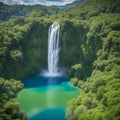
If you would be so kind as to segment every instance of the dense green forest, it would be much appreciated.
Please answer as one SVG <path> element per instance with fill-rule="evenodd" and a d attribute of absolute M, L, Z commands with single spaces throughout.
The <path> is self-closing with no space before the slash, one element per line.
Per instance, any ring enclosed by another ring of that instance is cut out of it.
<path fill-rule="evenodd" d="M 16 18 L 18 16 L 23 16 L 27 17 L 29 16 L 36 17 L 34 16 L 39 17 L 55 14 L 58 13 L 60 9 L 54 6 L 47 7 L 42 5 L 33 5 L 35 6 L 30 5 L 26 6 L 27 5 L 6 5 L 0 2 L 0 20 L 5 21 L 11 18 Z M 32 15 L 31 13 L 32 11 Z"/>
<path fill-rule="evenodd" d="M 2 78 L 0 78 L 0 120 L 26 120 L 27 118 L 26 114 L 25 113 L 20 111 L 19 103 L 15 102 L 12 101 L 12 99 L 16 97 L 18 92 L 23 88 L 23 84 L 20 81 L 12 79 L 8 80 L 6 80 Z"/>
<path fill-rule="evenodd" d="M 69 120 L 120 120 L 120 93 L 119 95 L 120 87 L 120 6 L 120 0 L 91 0 L 75 7 L 60 10 L 59 8 L 53 7 L 48 7 L 36 5 L 37 6 L 11 6 L 0 4 L 0 71 L 0 102 L 1 100 L 0 119 L 3 120 L 17 119 L 23 120 L 27 119 L 25 113 L 19 111 L 19 105 L 12 100 L 23 87 L 22 83 L 12 79 L 21 79 L 38 73 L 47 66 L 47 36 L 49 25 L 54 21 L 58 21 L 61 27 L 60 32 L 61 45 L 60 58 L 60 66 L 63 68 L 68 68 L 64 70 L 71 76 L 71 83 L 74 85 L 79 87 L 82 91 L 82 92 L 78 98 L 73 100 L 69 101 L 66 111 L 66 118 Z"/>

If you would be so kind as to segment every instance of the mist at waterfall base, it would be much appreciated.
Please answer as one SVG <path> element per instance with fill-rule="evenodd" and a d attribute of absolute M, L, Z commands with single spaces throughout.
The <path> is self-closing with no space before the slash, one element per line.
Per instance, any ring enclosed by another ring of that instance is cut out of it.
<path fill-rule="evenodd" d="M 70 78 L 61 72 L 58 66 L 59 60 L 59 53 L 60 49 L 59 38 L 59 31 L 60 27 L 58 23 L 56 22 L 55 22 L 49 27 L 48 36 L 48 70 L 45 72 L 44 72 L 41 74 L 30 77 L 23 80 L 21 81 L 24 83 L 24 87 L 25 87 L 18 95 L 18 97 L 14 100 L 17 101 L 21 104 L 21 110 L 26 112 L 29 120 L 65 120 L 65 109 L 67 105 L 67 102 L 73 98 L 77 97 L 80 93 L 80 89 L 75 87 L 70 84 L 69 80 Z"/>

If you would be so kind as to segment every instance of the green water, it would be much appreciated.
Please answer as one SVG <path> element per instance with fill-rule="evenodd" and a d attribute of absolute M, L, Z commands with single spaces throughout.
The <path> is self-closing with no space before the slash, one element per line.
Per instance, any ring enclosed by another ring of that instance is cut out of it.
<path fill-rule="evenodd" d="M 29 118 L 30 118 L 45 110 L 54 108 L 58 108 L 65 109 L 68 101 L 72 99 L 72 98 L 76 98 L 80 93 L 80 89 L 71 85 L 70 82 L 66 81 L 64 81 L 58 84 L 50 85 L 49 84 L 43 85 L 39 87 L 39 86 L 36 87 L 31 85 L 31 87 L 28 87 L 29 85 L 19 93 L 17 98 L 14 100 L 19 102 L 21 107 L 21 110 L 26 112 Z M 43 84 L 42 80 L 41 83 Z M 38 84 L 37 82 L 36 84 Z"/>

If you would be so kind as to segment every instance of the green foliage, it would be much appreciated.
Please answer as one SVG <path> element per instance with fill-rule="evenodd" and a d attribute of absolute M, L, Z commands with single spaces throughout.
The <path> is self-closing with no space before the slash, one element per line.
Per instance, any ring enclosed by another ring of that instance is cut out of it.
<path fill-rule="evenodd" d="M 12 50 L 10 53 L 11 58 L 15 60 L 22 58 L 22 53 L 18 50 Z"/>
<path fill-rule="evenodd" d="M 82 74 L 83 74 L 82 69 L 82 65 L 80 64 L 76 64 L 72 66 L 72 74 L 74 74 L 74 78 L 75 77 L 79 79 L 82 79 Z M 79 74 L 80 72 L 81 74 Z"/>
<path fill-rule="evenodd" d="M 120 5 L 120 2 L 116 1 L 112 4 L 111 5 L 111 1 L 107 0 L 106 2 L 104 1 L 90 1 L 89 4 L 87 3 L 84 5 L 79 6 L 76 8 L 71 9 L 71 11 L 67 11 L 67 13 L 77 18 L 78 17 L 76 14 L 80 14 L 80 19 L 84 19 L 84 21 L 81 21 L 81 24 L 84 25 L 84 29 L 89 29 L 86 33 L 86 43 L 81 45 L 82 51 L 83 51 L 83 55 L 86 59 L 91 60 L 94 66 L 92 66 L 92 64 L 86 64 L 86 66 L 92 67 L 92 71 L 91 75 L 84 84 L 82 84 L 81 90 L 82 88 L 82 93 L 78 98 L 73 101 L 72 100 L 70 101 L 66 110 L 66 116 L 68 120 L 101 120 L 120 120 L 120 115 L 119 117 L 120 112 L 118 108 L 120 108 L 120 95 L 119 97 L 120 86 L 119 82 L 120 76 L 120 52 L 119 54 L 120 45 L 119 47 L 120 41 L 120 28 L 119 15 L 120 11 L 118 6 Z M 75 82 L 80 80 L 75 80 L 80 77 L 81 72 L 77 70 L 75 71 L 73 75 L 74 77 L 77 73 L 76 79 L 70 79 L 73 84 L 78 86 L 78 83 Z M 79 63 L 81 63 L 82 64 L 82 68 L 85 69 L 85 64 L 80 59 Z M 91 9 L 94 5 L 95 9 Z M 79 13 L 78 12 L 77 8 L 79 8 Z M 76 63 L 78 63 L 79 62 L 77 60 Z M 94 55 L 97 54 L 97 57 Z M 82 13 L 83 11 L 84 9 L 84 13 Z M 74 12 L 74 14 L 70 14 Z M 74 69 L 77 67 L 73 67 Z M 87 7 L 88 9 L 85 8 Z M 85 63 L 85 58 L 84 61 Z"/>
<path fill-rule="evenodd" d="M 0 22 L 0 76 L 7 78 L 22 78 L 39 72 L 40 68 L 46 67 L 47 41 L 47 33 L 49 25 L 54 21 L 58 21 L 61 27 L 60 36 L 61 41 L 60 66 L 65 66 L 71 69 L 71 83 L 81 88 L 83 93 L 76 99 L 70 101 L 66 110 L 66 117 L 70 120 L 119 120 L 120 109 L 120 101 L 119 90 L 120 86 L 119 82 L 120 76 L 120 26 L 119 18 L 120 14 L 120 1 L 118 0 L 112 1 L 114 0 L 90 0 L 90 1 L 72 8 L 66 9 L 57 14 L 58 10 L 54 7 L 49 7 L 49 8 L 38 6 L 11 6 L 13 7 L 4 6 L 0 7 L 5 9 L 0 9 L 0 16 L 2 15 L 1 20 L 6 20 L 10 18 L 13 11 L 20 7 L 20 11 L 24 12 L 23 16 L 27 15 L 29 17 L 19 17 L 13 18 L 8 21 L 4 22 Z M 3 102 L 6 102 L 15 96 L 14 92 L 5 90 L 7 91 L 2 93 Z M 6 110 L 10 109 L 12 114 L 16 116 L 16 109 L 18 111 L 17 104 L 13 105 L 10 102 L 8 106 L 7 103 L 5 107 Z M 3 109 L 1 109 L 3 119 L 11 119 L 11 116 L 5 114 Z M 9 7 L 10 14 L 6 11 Z M 8 14 L 8 17 L 6 18 L 4 13 Z M 11 107 L 15 106 L 15 112 Z M 5 87 L 5 89 L 9 89 L 9 87 Z M 13 87 L 12 89 L 17 89 Z"/>
<path fill-rule="evenodd" d="M 0 36 L 1 34 L 0 41 L 0 76 L 11 79 L 14 75 L 14 78 L 21 78 L 25 77 L 29 75 L 36 74 L 41 68 L 45 67 L 46 62 L 47 46 L 47 41 L 46 43 L 47 37 L 47 31 L 48 25 L 49 23 L 44 22 L 40 19 L 36 18 L 37 19 L 32 18 L 18 17 L 18 18 L 11 20 L 10 20 L 7 22 L 1 22 L 0 25 Z"/>
<path fill-rule="evenodd" d="M 79 80 L 78 78 L 71 78 L 70 82 L 75 86 L 80 87 L 78 88 L 83 88 L 84 84 L 83 80 Z"/>
<path fill-rule="evenodd" d="M 54 6 L 46 7 L 47 6 L 37 5 L 32 6 L 30 5 L 13 5 L 15 6 L 8 5 L 0 4 L 0 20 L 9 20 L 11 17 L 12 19 L 17 17 L 18 16 L 26 16 L 39 17 L 47 15 L 55 14 L 59 12 L 59 8 Z"/>
<path fill-rule="evenodd" d="M 77 70 L 82 68 L 82 65 L 81 64 L 75 64 L 77 65 L 73 65 L 72 68 L 72 69 Z"/>
<path fill-rule="evenodd" d="M 75 86 L 77 86 L 78 82 L 78 79 L 76 78 L 71 78 L 71 83 Z"/>
<path fill-rule="evenodd" d="M 21 112 L 20 111 L 19 104 L 15 102 L 14 103 L 12 99 L 16 97 L 17 93 L 23 88 L 23 84 L 19 81 L 11 79 L 12 80 L 6 80 L 2 78 L 0 78 L 0 104 L 1 102 L 0 106 L 1 110 L 0 108 L 0 120 L 10 120 L 14 119 L 19 120 L 27 120 L 26 114 Z"/>

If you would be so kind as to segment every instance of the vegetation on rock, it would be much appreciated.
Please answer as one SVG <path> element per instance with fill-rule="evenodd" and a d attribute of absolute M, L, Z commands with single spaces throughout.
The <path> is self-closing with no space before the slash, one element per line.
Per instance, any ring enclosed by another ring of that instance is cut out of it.
<path fill-rule="evenodd" d="M 19 120 L 27 120 L 26 114 L 24 112 L 20 112 L 20 107 L 19 103 L 15 102 L 13 102 L 13 98 L 15 98 L 16 97 L 18 92 L 23 88 L 23 84 L 19 81 L 11 79 L 12 80 L 6 80 L 2 78 L 0 78 L 0 120 L 14 120 L 12 119 Z"/>
<path fill-rule="evenodd" d="M 120 1 L 115 1 L 115 2 L 107 0 L 108 1 L 94 1 L 88 4 L 86 4 L 82 6 L 77 6 L 80 8 L 84 11 L 82 20 L 78 23 L 83 27 L 88 29 L 87 33 L 86 34 L 86 41 L 85 39 L 86 44 L 83 48 L 84 52 L 85 53 L 88 60 L 92 60 L 92 71 L 90 70 L 92 74 L 91 74 L 88 79 L 88 76 L 86 82 L 79 82 L 81 81 L 81 77 L 80 76 L 82 73 L 79 68 L 80 64 L 77 64 L 72 67 L 75 71 L 73 75 L 75 77 L 71 79 L 71 82 L 75 85 L 76 85 L 82 89 L 82 94 L 76 99 L 71 100 L 68 104 L 68 106 L 66 110 L 66 117 L 70 120 L 103 120 L 119 120 L 120 118 L 119 113 L 120 115 L 120 109 L 119 111 L 120 105 L 120 98 L 119 94 L 120 88 L 120 51 L 119 53 L 120 47 L 120 24 L 119 20 L 120 8 L 119 10 Z M 67 13 L 71 15 L 71 16 L 77 14 L 81 14 L 76 12 L 75 11 L 76 10 L 77 12 L 77 8 L 71 11 Z M 88 66 L 87 61 L 86 64 L 82 65 L 84 70 L 84 66 Z M 80 60 L 79 63 L 83 63 Z M 73 15 L 72 12 L 74 10 L 74 13 Z M 96 9 L 93 8 L 96 6 Z M 85 73 L 82 75 L 86 75 Z M 88 51 L 85 50 L 88 49 Z M 88 9 L 85 8 L 87 7 Z M 82 44 L 81 47 L 83 46 Z"/>
<path fill-rule="evenodd" d="M 50 24 L 54 21 L 59 22 L 61 27 L 60 32 L 61 45 L 60 58 L 60 66 L 64 67 L 65 66 L 70 69 L 71 81 L 74 85 L 82 89 L 82 94 L 76 99 L 71 100 L 68 104 L 66 111 L 66 116 L 68 120 L 119 120 L 120 109 L 120 98 L 119 94 L 120 88 L 120 28 L 120 0 L 99 0 L 91 0 L 87 2 L 72 8 L 70 8 L 63 10 L 58 13 L 58 9 L 53 7 L 49 8 L 43 7 L 41 10 L 38 5 L 35 8 L 31 6 L 22 6 L 27 11 L 27 17 L 23 16 L 17 17 L 8 17 L 9 21 L 0 21 L 0 76 L 4 77 L 0 79 L 4 84 L 8 84 L 10 82 L 3 79 L 4 78 L 9 79 L 14 78 L 22 78 L 38 73 L 41 69 L 46 67 L 47 65 L 46 61 L 47 57 L 47 38 L 48 28 Z M 16 114 L 16 119 L 24 115 L 20 112 L 16 113 L 16 109 L 18 112 L 18 105 L 11 103 L 10 98 L 15 97 L 14 91 L 10 92 L 12 90 L 6 90 L 5 96 L 4 93 L 0 94 L 4 99 L 2 100 L 7 102 L 2 104 L 1 114 L 2 113 L 4 117 L 4 114 L 8 114 L 7 118 L 13 118 L 6 112 L 8 108 L 12 110 L 12 105 L 15 109 L 15 113 L 13 110 L 13 114 Z M 5 17 L 5 13 L 8 14 L 0 9 L 0 14 L 1 20 Z M 8 9 L 16 9 L 16 6 L 1 6 L 6 7 L 5 11 Z M 17 8 L 22 7 L 17 5 Z M 12 86 L 11 82 L 9 86 Z"/>

